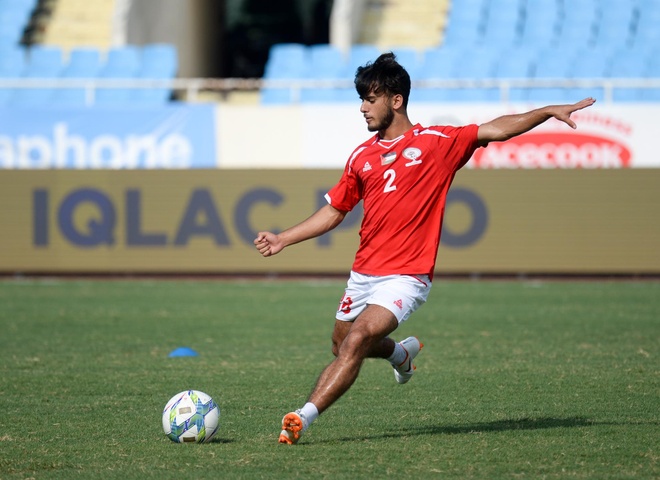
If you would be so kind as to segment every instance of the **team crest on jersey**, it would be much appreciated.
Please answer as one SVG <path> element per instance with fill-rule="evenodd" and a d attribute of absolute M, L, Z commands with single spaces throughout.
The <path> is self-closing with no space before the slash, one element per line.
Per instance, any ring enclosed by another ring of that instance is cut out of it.
<path fill-rule="evenodd" d="M 404 165 L 407 167 L 415 165 L 423 163 L 420 158 L 422 153 L 420 149 L 413 147 L 409 147 L 404 150 L 403 153 L 404 158 L 412 160 Z"/>
<path fill-rule="evenodd" d="M 381 160 L 381 165 L 387 165 L 393 163 L 396 159 L 397 155 L 395 151 L 392 151 L 387 153 L 380 156 Z"/>

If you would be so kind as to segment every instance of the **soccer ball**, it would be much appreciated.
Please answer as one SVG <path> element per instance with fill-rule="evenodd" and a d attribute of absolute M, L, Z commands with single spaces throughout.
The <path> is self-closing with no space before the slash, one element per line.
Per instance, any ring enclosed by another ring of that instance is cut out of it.
<path fill-rule="evenodd" d="M 178 393 L 167 402 L 162 415 L 162 423 L 164 432 L 172 441 L 180 443 L 202 443 L 210 441 L 218 430 L 219 423 L 220 409 L 213 399 L 205 393 L 195 390 L 189 390 Z"/>

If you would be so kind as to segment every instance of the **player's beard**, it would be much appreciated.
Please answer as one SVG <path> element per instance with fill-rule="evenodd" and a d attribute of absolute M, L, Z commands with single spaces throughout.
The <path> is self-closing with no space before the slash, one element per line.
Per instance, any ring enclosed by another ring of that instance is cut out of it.
<path fill-rule="evenodd" d="M 384 131 L 388 129 L 392 123 L 394 119 L 394 109 L 388 106 L 388 108 L 384 116 L 379 123 L 374 124 L 368 126 L 368 130 L 373 132 L 376 131 Z"/>

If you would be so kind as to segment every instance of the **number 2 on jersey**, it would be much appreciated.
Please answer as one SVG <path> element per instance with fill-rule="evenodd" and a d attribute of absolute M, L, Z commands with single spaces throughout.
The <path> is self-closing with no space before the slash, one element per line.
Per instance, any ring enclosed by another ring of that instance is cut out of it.
<path fill-rule="evenodd" d="M 384 193 L 387 193 L 396 190 L 396 185 L 394 185 L 394 181 L 396 176 L 396 172 L 392 169 L 389 169 L 384 172 L 384 176 L 383 178 L 387 180 L 384 189 Z"/>

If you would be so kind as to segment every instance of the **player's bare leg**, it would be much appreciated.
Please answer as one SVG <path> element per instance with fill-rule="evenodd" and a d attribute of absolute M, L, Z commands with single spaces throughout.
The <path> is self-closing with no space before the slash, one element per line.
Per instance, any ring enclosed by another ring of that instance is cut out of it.
<path fill-rule="evenodd" d="M 367 356 L 369 358 L 380 358 L 387 359 L 393 367 L 395 380 L 400 384 L 407 383 L 412 377 L 416 367 L 412 362 L 424 345 L 415 337 L 409 337 L 398 343 L 386 336 L 379 342 L 373 345 Z M 348 322 L 337 320 L 335 326 L 333 333 L 333 354 L 337 356 L 341 345 L 344 339 L 350 330 L 352 322 Z"/>
<path fill-rule="evenodd" d="M 353 324 L 353 321 L 346 321 L 336 320 L 332 336 L 332 352 L 335 357 L 338 356 L 339 350 L 342 344 Z M 366 358 L 388 358 L 393 353 L 395 346 L 395 341 L 388 337 L 380 339 L 380 342 L 376 342 L 369 351 Z"/>
<path fill-rule="evenodd" d="M 383 342 L 389 334 L 397 328 L 398 324 L 396 317 L 388 310 L 376 305 L 369 305 L 355 321 L 344 326 L 338 326 L 333 334 L 333 341 L 338 340 L 334 345 L 338 347 L 335 360 L 327 366 L 320 376 L 315 387 L 310 396 L 308 401 L 303 408 L 285 415 L 282 421 L 282 431 L 279 438 L 280 443 L 296 444 L 300 436 L 307 427 L 318 415 L 329 407 L 347 391 L 356 379 L 364 359 L 370 356 L 376 356 L 385 358 L 389 349 L 394 349 L 394 341 Z"/>
<path fill-rule="evenodd" d="M 377 353 L 382 357 L 380 350 L 387 346 L 389 342 L 383 344 L 383 340 L 398 327 L 397 319 L 390 311 L 383 307 L 376 305 L 369 305 L 351 325 L 339 348 L 335 359 L 323 372 L 319 378 L 315 387 L 309 398 L 309 402 L 313 403 L 320 413 L 327 409 L 347 391 L 356 379 L 364 359 Z"/>

